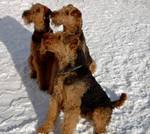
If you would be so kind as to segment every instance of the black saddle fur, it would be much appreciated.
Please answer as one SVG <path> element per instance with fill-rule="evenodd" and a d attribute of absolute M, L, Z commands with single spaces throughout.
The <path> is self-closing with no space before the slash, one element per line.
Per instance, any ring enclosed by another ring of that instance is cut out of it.
<path fill-rule="evenodd" d="M 87 91 L 84 93 L 82 98 L 81 99 L 81 104 L 80 108 L 81 110 L 81 114 L 85 115 L 94 111 L 96 108 L 101 107 L 111 107 L 111 101 L 110 99 L 105 92 L 92 75 L 92 74 L 85 62 L 85 57 L 83 51 L 80 49 L 77 50 L 78 57 L 77 55 L 76 66 L 82 65 L 82 67 L 76 70 L 75 69 L 76 75 L 72 75 L 66 78 L 64 82 L 64 84 L 69 85 L 75 83 L 77 81 L 82 81 L 86 83 L 87 83 L 88 87 Z"/>

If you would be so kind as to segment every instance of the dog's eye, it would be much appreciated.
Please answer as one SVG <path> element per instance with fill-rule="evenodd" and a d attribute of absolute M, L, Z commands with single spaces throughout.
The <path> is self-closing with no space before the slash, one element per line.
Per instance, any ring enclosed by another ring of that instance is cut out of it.
<path fill-rule="evenodd" d="M 37 13 L 33 10 L 32 13 L 33 14 Z"/>
<path fill-rule="evenodd" d="M 59 35 L 58 37 L 59 41 L 61 39 L 61 35 Z"/>
<path fill-rule="evenodd" d="M 46 44 L 45 49 L 48 49 L 48 46 Z"/>
<path fill-rule="evenodd" d="M 40 8 L 36 9 L 36 12 L 39 13 L 40 12 Z"/>

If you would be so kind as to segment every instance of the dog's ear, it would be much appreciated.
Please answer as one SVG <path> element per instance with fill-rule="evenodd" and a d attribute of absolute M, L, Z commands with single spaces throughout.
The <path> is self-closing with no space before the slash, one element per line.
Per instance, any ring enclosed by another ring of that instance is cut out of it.
<path fill-rule="evenodd" d="M 79 39 L 78 35 L 66 35 L 68 36 L 64 36 L 63 40 L 64 44 L 70 45 L 68 46 L 72 49 L 76 49 L 77 48 L 79 43 Z"/>
<path fill-rule="evenodd" d="M 73 10 L 70 15 L 75 17 L 80 18 L 82 16 L 81 12 L 77 9 L 75 10 Z"/>
<path fill-rule="evenodd" d="M 71 35 L 65 35 L 64 34 L 63 39 L 64 44 L 66 44 L 70 43 L 73 38 L 73 36 Z"/>
<path fill-rule="evenodd" d="M 52 13 L 51 9 L 50 9 L 46 7 L 44 7 L 45 16 L 49 17 Z"/>
<path fill-rule="evenodd" d="M 71 50 L 76 50 L 78 47 L 78 41 L 80 41 L 76 38 L 75 37 L 72 41 L 71 39 L 69 46 Z"/>
<path fill-rule="evenodd" d="M 48 39 L 51 35 L 50 33 L 45 33 L 42 38 L 44 39 Z"/>

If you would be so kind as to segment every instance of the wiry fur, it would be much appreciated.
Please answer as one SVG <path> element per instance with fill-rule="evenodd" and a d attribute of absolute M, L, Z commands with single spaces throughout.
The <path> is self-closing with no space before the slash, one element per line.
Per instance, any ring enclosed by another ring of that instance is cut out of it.
<path fill-rule="evenodd" d="M 52 12 L 52 16 L 51 17 L 53 25 L 54 23 L 57 27 L 59 25 L 63 25 L 64 29 L 64 32 L 69 35 L 71 36 L 74 35 L 80 34 L 79 40 L 80 38 L 80 44 L 84 53 L 85 57 L 86 63 L 89 67 L 93 74 L 95 72 L 96 68 L 96 64 L 94 60 L 92 58 L 89 52 L 89 49 L 87 45 L 86 44 L 85 38 L 84 35 L 82 28 L 82 16 L 81 12 L 77 8 L 70 4 L 66 6 L 65 6 L 59 10 L 55 11 Z"/>
<path fill-rule="evenodd" d="M 54 54 L 50 52 L 48 52 L 43 55 L 40 54 L 39 50 L 41 43 L 41 39 L 42 39 L 44 34 L 47 33 L 52 33 L 52 29 L 50 28 L 49 23 L 50 22 L 49 18 L 51 14 L 51 10 L 47 7 L 41 4 L 38 3 L 33 5 L 32 6 L 29 10 L 25 10 L 22 15 L 22 19 L 23 18 L 25 23 L 28 24 L 33 23 L 34 25 L 34 31 L 32 36 L 31 47 L 31 52 L 29 57 L 28 60 L 31 71 L 30 75 L 32 79 L 33 78 L 37 78 L 38 84 L 39 82 L 40 89 L 45 90 L 49 90 L 47 91 L 51 94 L 53 90 L 53 82 L 55 75 L 57 71 L 57 61 Z"/>
<path fill-rule="evenodd" d="M 44 36 L 40 50 L 43 54 L 48 51 L 55 53 L 56 57 L 58 58 L 59 70 L 55 80 L 54 89 L 51 102 L 49 105 L 49 108 L 47 118 L 43 125 L 37 129 L 37 133 L 47 133 L 54 130 L 54 126 L 55 122 L 60 110 L 64 110 L 64 119 L 61 132 L 63 134 L 73 134 L 73 131 L 78 121 L 80 116 L 82 116 L 93 121 L 94 122 L 95 132 L 98 134 L 106 132 L 106 127 L 110 121 L 113 108 L 121 106 L 127 98 L 127 94 L 122 94 L 120 99 L 116 101 L 112 102 L 111 101 L 101 87 L 96 81 L 88 67 L 85 61 L 85 57 L 82 49 L 80 43 L 81 40 L 79 39 L 80 35 L 66 37 L 66 33 L 64 32 L 60 33 L 48 34 Z M 80 67 L 76 69 L 73 68 Z"/>

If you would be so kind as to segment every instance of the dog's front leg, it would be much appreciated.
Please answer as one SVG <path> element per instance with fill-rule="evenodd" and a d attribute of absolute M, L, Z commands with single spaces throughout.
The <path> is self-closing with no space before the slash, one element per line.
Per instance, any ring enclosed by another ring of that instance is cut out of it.
<path fill-rule="evenodd" d="M 60 107 L 59 109 L 57 98 L 54 96 L 52 96 L 51 102 L 49 106 L 47 117 L 46 121 L 38 128 L 37 129 L 37 133 L 41 133 L 48 134 L 46 133 L 50 132 L 54 131 L 54 128 L 55 122 L 60 111 Z"/>
<path fill-rule="evenodd" d="M 65 111 L 64 114 L 64 121 L 62 125 L 62 130 L 61 134 L 73 134 L 76 127 L 77 122 L 78 124 L 80 114 L 80 110 L 77 108 L 73 110 L 71 110 Z"/>
<path fill-rule="evenodd" d="M 106 132 L 106 128 L 108 125 L 111 119 L 112 112 L 112 108 L 108 107 L 101 107 L 103 108 L 99 108 L 95 109 L 93 113 L 92 114 L 92 119 L 93 121 L 96 134 L 102 134 Z"/>
<path fill-rule="evenodd" d="M 30 78 L 35 79 L 37 76 L 36 70 L 34 66 L 34 60 L 33 62 L 34 59 L 32 55 L 30 55 L 28 59 L 28 62 L 30 70 Z"/>
<path fill-rule="evenodd" d="M 38 62 L 37 69 L 38 67 L 37 79 L 39 86 L 41 90 L 46 91 L 48 90 L 48 84 L 46 78 L 46 74 L 47 76 L 46 71 L 46 65 L 43 64 L 45 63 L 40 62 L 39 64 Z"/>

